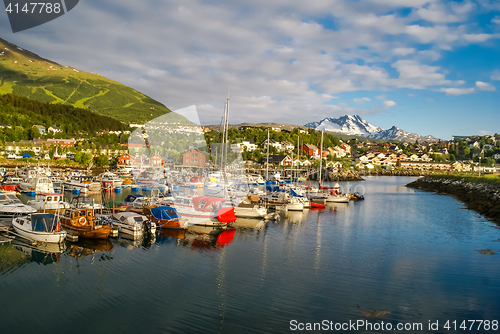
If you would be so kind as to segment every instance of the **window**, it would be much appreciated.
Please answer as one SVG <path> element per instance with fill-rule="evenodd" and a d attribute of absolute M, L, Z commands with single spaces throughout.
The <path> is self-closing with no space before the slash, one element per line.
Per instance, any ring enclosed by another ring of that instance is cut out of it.
<path fill-rule="evenodd" d="M 196 163 L 199 161 L 196 159 L 191 159 L 191 163 Z"/>
<path fill-rule="evenodd" d="M 196 157 L 199 155 L 196 153 L 191 153 L 191 157 Z"/>

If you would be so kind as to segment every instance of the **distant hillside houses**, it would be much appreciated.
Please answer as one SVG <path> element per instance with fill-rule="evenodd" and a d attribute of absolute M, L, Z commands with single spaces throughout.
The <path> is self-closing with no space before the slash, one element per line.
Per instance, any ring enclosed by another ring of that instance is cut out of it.
<path fill-rule="evenodd" d="M 274 147 L 277 151 L 293 151 L 295 147 L 293 144 L 287 141 L 279 142 L 273 139 L 266 139 L 261 145 L 261 149 L 267 150 L 267 147 L 270 146 Z"/>

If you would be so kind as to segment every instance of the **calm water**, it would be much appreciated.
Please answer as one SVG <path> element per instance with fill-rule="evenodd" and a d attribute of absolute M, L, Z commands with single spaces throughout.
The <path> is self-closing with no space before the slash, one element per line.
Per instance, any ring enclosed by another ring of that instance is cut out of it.
<path fill-rule="evenodd" d="M 154 240 L 135 242 L 123 239 L 113 239 L 108 243 L 76 243 L 59 255 L 45 255 L 22 246 L 0 245 L 0 294 L 2 299 L 0 333 L 275 333 L 290 332 L 290 320 L 306 323 L 324 321 L 342 322 L 366 320 L 372 323 L 423 323 L 423 332 L 429 332 L 427 323 L 439 321 L 439 332 L 451 333 L 442 327 L 447 320 L 500 320 L 500 255 L 483 255 L 477 250 L 489 248 L 500 253 L 500 231 L 491 223 L 450 197 L 409 189 L 403 185 L 414 179 L 398 177 L 369 177 L 366 182 L 349 184 L 365 187 L 365 201 L 334 205 L 328 205 L 326 209 L 292 213 L 275 222 L 268 222 L 264 229 L 238 229 L 227 245 L 217 244 L 216 237 L 203 233 L 180 235 L 160 235 Z M 390 311 L 384 318 L 364 318 L 363 311 Z"/>

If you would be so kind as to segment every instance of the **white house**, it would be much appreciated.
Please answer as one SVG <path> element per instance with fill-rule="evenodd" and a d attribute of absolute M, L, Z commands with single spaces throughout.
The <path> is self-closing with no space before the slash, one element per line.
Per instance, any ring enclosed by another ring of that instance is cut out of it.
<path fill-rule="evenodd" d="M 241 144 L 240 142 L 240 147 L 243 151 L 245 149 L 250 152 L 254 151 L 257 147 L 257 146 L 254 141 L 248 140 L 242 140 Z"/>
<path fill-rule="evenodd" d="M 50 126 L 47 130 L 47 132 L 52 132 L 53 134 L 63 132 L 63 129 L 59 127 L 54 126 Z"/>
<path fill-rule="evenodd" d="M 283 141 L 282 143 L 281 141 L 281 146 L 282 150 L 287 151 L 293 151 L 295 147 L 293 144 L 287 141 Z"/>

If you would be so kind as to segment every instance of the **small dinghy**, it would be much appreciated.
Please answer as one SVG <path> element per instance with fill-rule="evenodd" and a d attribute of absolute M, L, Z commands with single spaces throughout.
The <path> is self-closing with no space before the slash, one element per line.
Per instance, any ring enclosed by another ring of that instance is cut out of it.
<path fill-rule="evenodd" d="M 26 216 L 17 216 L 13 218 L 12 225 L 17 233 L 26 238 L 42 242 L 53 243 L 62 243 L 66 237 L 67 233 L 61 229 L 59 217 L 53 214 L 43 213 L 34 213 Z"/>
<path fill-rule="evenodd" d="M 324 208 L 327 206 L 324 204 L 316 203 L 314 202 L 310 202 L 311 208 Z"/>

